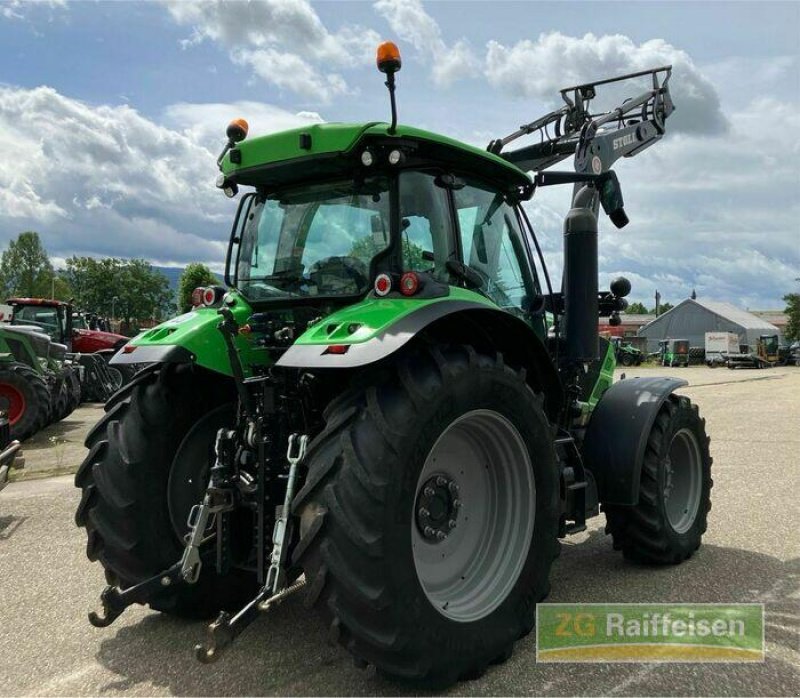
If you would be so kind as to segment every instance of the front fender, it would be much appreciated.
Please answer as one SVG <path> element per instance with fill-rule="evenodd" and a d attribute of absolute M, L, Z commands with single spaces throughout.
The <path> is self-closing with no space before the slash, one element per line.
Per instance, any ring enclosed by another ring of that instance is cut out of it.
<path fill-rule="evenodd" d="M 607 504 L 634 505 L 638 502 L 641 470 L 648 438 L 661 406 L 677 388 L 688 385 L 687 380 L 667 377 L 642 377 L 618 381 L 606 390 L 592 414 L 583 443 L 584 464 L 593 474 L 597 483 L 600 501 Z"/>

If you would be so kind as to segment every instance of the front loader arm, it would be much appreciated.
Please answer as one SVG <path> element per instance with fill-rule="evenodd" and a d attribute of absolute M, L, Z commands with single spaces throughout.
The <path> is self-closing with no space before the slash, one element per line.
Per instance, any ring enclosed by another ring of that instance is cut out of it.
<path fill-rule="evenodd" d="M 575 155 L 575 171 L 598 174 L 609 170 L 615 161 L 621 157 L 630 157 L 644 150 L 662 137 L 665 131 L 665 121 L 674 110 L 668 86 L 672 66 L 667 66 L 567 88 L 561 91 L 565 106 L 542 117 L 504 138 L 492 141 L 487 149 L 527 171 L 541 171 L 571 156 Z M 640 77 L 651 74 L 653 87 L 607 112 L 592 114 L 589 108 L 598 86 Z M 502 149 L 509 143 L 521 137 L 539 133 L 540 143 L 501 153 Z"/>

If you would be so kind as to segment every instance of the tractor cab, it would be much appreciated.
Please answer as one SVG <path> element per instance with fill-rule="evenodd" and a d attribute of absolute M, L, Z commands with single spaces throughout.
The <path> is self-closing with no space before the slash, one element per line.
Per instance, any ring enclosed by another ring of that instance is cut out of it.
<path fill-rule="evenodd" d="M 780 348 L 779 343 L 779 337 L 776 335 L 762 335 L 758 338 L 757 345 L 757 356 L 763 361 L 770 363 L 776 363 L 780 360 L 779 352 Z"/>
<path fill-rule="evenodd" d="M 689 363 L 689 348 L 690 344 L 689 340 L 683 339 L 666 339 L 659 342 L 660 348 L 660 360 L 662 366 L 683 366 L 688 367 Z"/>
<path fill-rule="evenodd" d="M 71 317 L 70 306 L 66 303 L 56 300 L 29 298 L 11 298 L 6 301 L 13 309 L 11 324 L 35 327 L 41 332 L 48 335 L 55 342 L 70 346 L 71 330 Z"/>
<path fill-rule="evenodd" d="M 78 353 L 115 352 L 129 340 L 126 336 L 100 330 L 97 323 L 82 313 L 75 312 L 71 303 L 50 299 L 26 298 L 11 298 L 7 302 L 13 309 L 11 324 L 34 326 L 49 336 L 55 342 L 65 345 L 69 351 Z"/>

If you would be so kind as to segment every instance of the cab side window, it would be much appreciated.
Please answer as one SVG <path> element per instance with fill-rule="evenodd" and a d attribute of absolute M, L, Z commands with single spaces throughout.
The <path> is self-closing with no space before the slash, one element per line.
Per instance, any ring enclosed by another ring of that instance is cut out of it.
<path fill-rule="evenodd" d="M 446 281 L 448 276 L 445 266 L 450 251 L 450 218 L 446 191 L 435 184 L 435 176 L 422 172 L 409 171 L 401 173 L 399 182 L 403 269 L 407 271 L 422 271 L 431 273 L 439 280 Z"/>
<path fill-rule="evenodd" d="M 501 307 L 524 318 L 528 300 L 534 292 L 533 281 L 514 210 L 505 200 L 504 195 L 473 185 L 468 185 L 453 193 L 458 217 L 464 262 L 479 273 L 484 280 L 481 290 Z"/>

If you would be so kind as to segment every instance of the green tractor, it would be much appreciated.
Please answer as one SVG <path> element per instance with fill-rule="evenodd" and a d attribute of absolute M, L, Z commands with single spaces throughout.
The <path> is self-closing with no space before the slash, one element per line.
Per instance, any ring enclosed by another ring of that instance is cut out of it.
<path fill-rule="evenodd" d="M 75 478 L 83 494 L 75 519 L 87 532 L 87 556 L 102 563 L 109 581 L 89 622 L 106 627 L 135 602 L 178 617 L 215 618 L 195 656 L 210 663 L 257 617 L 300 590 L 358 664 L 419 685 L 442 686 L 479 673 L 510 656 L 514 643 L 532 629 L 536 604 L 547 595 L 560 538 L 585 530 L 587 519 L 604 511 L 614 546 L 637 563 L 676 564 L 694 554 L 706 529 L 711 483 L 708 438 L 696 406 L 673 391 L 687 383 L 673 377 L 629 379 L 612 384 L 613 349 L 599 355 L 598 316 L 612 317 L 625 307 L 631 283 L 622 278 L 598 292 L 598 213 L 601 205 L 618 227 L 627 222 L 617 177 L 608 167 L 618 158 L 636 154 L 661 138 L 671 107 L 667 67 L 563 90 L 564 107 L 481 149 L 396 122 L 394 87 L 400 57 L 391 43 L 379 48 L 378 67 L 386 73 L 392 108 L 392 123 L 322 124 L 246 140 L 247 122 L 231 122 L 217 186 L 230 197 L 246 186 L 233 224 L 223 286 L 196 290 L 198 308 L 138 335 L 112 361 L 150 364 L 108 402 L 106 415 L 87 437 L 88 454 Z M 554 291 L 524 205 L 539 187 L 555 184 L 574 185 L 573 205 L 565 220 L 563 291 Z M 651 87 L 607 114 L 592 114 L 588 105 L 600 85 L 633 77 L 646 79 Z M 547 172 L 545 168 L 574 155 L 575 172 Z M 506 152 L 508 143 L 530 133 L 535 144 Z"/>
<path fill-rule="evenodd" d="M 0 328 L 0 409 L 7 414 L 12 438 L 23 441 L 51 423 L 62 420 L 80 404 L 81 394 L 80 368 L 68 358 L 65 346 L 54 342 L 36 327 L 18 326 L 3 324 Z"/>
<path fill-rule="evenodd" d="M 644 358 L 643 352 L 634 346 L 629 342 L 625 343 L 621 337 L 611 337 L 609 340 L 614 349 L 616 362 L 626 367 L 641 365 Z"/>

